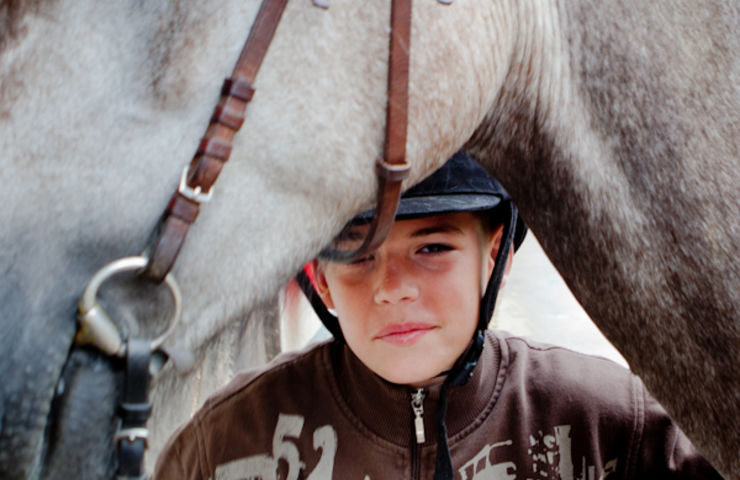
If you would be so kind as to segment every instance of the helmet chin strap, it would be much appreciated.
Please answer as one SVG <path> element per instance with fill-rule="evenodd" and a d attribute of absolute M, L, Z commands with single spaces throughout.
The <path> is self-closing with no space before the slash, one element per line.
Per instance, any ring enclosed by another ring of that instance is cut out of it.
<path fill-rule="evenodd" d="M 345 342 L 337 317 L 332 314 L 326 307 L 316 291 L 305 269 L 301 269 L 296 275 L 296 281 L 304 294 L 311 304 L 312 307 L 323 324 L 338 342 Z"/>
<path fill-rule="evenodd" d="M 437 424 L 437 454 L 436 458 L 434 480 L 452 480 L 454 476 L 451 460 L 445 419 L 447 408 L 447 394 L 448 388 L 466 384 L 471 376 L 483 350 L 485 333 L 493 313 L 497 297 L 506 269 L 507 259 L 513 245 L 514 235 L 517 222 L 517 211 L 513 204 L 509 202 L 502 238 L 496 257 L 494 268 L 481 301 L 477 327 L 470 345 L 457 361 L 447 376 L 441 388 L 440 399 L 435 416 Z"/>

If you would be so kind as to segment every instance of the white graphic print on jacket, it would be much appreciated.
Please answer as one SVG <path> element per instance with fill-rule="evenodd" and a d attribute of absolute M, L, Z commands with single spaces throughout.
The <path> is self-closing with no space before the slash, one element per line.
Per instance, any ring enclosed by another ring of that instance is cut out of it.
<path fill-rule="evenodd" d="M 576 477 L 571 451 L 570 425 L 554 426 L 554 434 L 544 434 L 540 430 L 536 436 L 530 435 L 528 448 L 527 452 L 531 459 L 531 472 L 535 478 L 526 477 L 526 480 L 604 480 L 608 475 L 616 470 L 617 459 L 613 459 L 604 464 L 603 473 L 597 478 L 595 474 L 595 466 L 587 465 L 585 457 L 581 458 L 580 475 Z M 524 477 L 518 476 L 516 465 L 510 461 L 494 463 L 492 459 L 496 457 L 495 450 L 499 448 L 513 446 L 512 440 L 487 445 L 459 469 L 460 479 L 465 480 L 525 480 Z"/>
<path fill-rule="evenodd" d="M 536 477 L 524 477 L 517 475 L 517 465 L 511 461 L 492 463 L 497 449 L 513 446 L 512 439 L 487 445 L 472 458 L 460 467 L 458 471 L 460 480 L 604 480 L 616 470 L 617 459 L 613 459 L 605 463 L 602 474 L 597 479 L 594 465 L 587 465 L 585 457 L 581 459 L 580 475 L 576 476 L 571 453 L 570 425 L 554 426 L 554 434 L 544 434 L 540 431 L 536 436 L 530 435 L 527 453 L 531 460 L 531 471 Z M 301 461 L 300 453 L 290 438 L 300 438 L 305 418 L 299 415 L 280 414 L 277 423 L 272 442 L 272 456 L 265 454 L 255 455 L 239 459 L 220 465 L 216 468 L 214 480 L 277 480 L 278 461 L 283 459 L 288 465 L 288 470 L 285 480 L 298 480 L 301 470 L 305 470 L 305 463 Z M 313 433 L 313 446 L 315 450 L 321 449 L 321 457 L 313 471 L 303 478 L 307 480 L 324 480 L 332 478 L 334 464 L 337 447 L 337 435 L 335 429 L 328 424 L 316 429 Z M 371 480 L 366 475 L 364 480 Z"/>
<path fill-rule="evenodd" d="M 282 458 L 288 465 L 288 472 L 284 480 L 297 480 L 301 470 L 305 469 L 305 464 L 301 461 L 299 452 L 295 445 L 290 441 L 288 437 L 296 438 L 300 437 L 304 422 L 304 416 L 280 414 L 273 438 L 272 457 L 265 454 L 242 458 L 217 466 L 214 480 L 277 480 L 278 461 Z M 313 471 L 307 476 L 305 480 L 323 480 L 332 478 L 334 462 L 337 446 L 337 434 L 333 427 L 326 425 L 316 429 L 313 434 L 313 445 L 315 450 L 321 449 L 321 457 Z"/>

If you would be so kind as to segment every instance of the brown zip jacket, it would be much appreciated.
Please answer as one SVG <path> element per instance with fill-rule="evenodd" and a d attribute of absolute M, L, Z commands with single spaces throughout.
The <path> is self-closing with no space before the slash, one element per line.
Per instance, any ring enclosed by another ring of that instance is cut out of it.
<path fill-rule="evenodd" d="M 237 376 L 227 387 L 206 402 L 196 415 L 173 435 L 157 461 L 154 480 L 330 479 L 345 480 L 432 479 L 434 474 L 436 450 L 436 423 L 434 417 L 439 397 L 439 387 L 421 391 L 383 381 L 363 365 L 345 345 L 331 340 L 300 353 L 283 355 L 264 368 Z M 611 361 L 497 332 L 488 332 L 484 352 L 468 384 L 450 389 L 446 422 L 455 480 L 520 479 L 599 480 L 685 478 L 721 478 L 695 449 L 635 376 Z M 421 398 L 422 413 L 411 406 L 414 394 Z"/>

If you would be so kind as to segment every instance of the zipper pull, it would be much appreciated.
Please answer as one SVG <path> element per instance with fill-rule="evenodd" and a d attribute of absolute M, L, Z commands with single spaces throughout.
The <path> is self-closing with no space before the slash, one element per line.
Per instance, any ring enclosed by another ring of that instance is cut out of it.
<path fill-rule="evenodd" d="M 411 406 L 415 416 L 414 423 L 416 438 L 418 444 L 423 444 L 425 441 L 425 434 L 423 418 L 423 401 L 426 395 L 426 393 L 423 388 L 419 388 L 416 392 L 411 394 Z"/>

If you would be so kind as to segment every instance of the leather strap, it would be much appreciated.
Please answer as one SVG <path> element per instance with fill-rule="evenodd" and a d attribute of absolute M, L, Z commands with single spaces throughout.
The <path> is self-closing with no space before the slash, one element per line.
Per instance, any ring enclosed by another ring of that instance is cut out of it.
<path fill-rule="evenodd" d="M 143 253 L 149 260 L 143 274 L 156 282 L 161 282 L 172 267 L 181 249 L 190 226 L 197 217 L 201 203 L 209 199 L 212 187 L 230 155 L 233 138 L 243 123 L 247 105 L 255 92 L 253 84 L 288 0 L 263 0 L 231 77 L 224 82 L 221 95 L 203 139 L 183 178 L 151 236 Z M 324 252 L 325 256 L 336 261 L 349 261 L 378 247 L 390 231 L 401 193 L 402 180 L 408 175 L 409 167 L 405 160 L 411 19 L 411 0 L 393 0 L 391 10 L 391 28 L 388 85 L 388 102 L 384 159 L 378 162 L 378 205 L 367 237 L 359 249 L 353 252 Z"/>
<path fill-rule="evenodd" d="M 115 477 L 120 480 L 139 479 L 144 480 L 146 476 L 143 470 L 143 460 L 147 445 L 148 432 L 146 428 L 146 423 L 151 412 L 151 405 L 148 400 L 149 386 L 149 365 L 151 354 L 150 339 L 130 339 L 127 344 L 126 367 L 124 382 L 124 394 L 119 406 L 119 414 L 121 418 L 121 425 L 116 435 L 116 439 L 118 458 L 118 468 Z"/>
<path fill-rule="evenodd" d="M 412 9 L 412 0 L 393 0 L 391 8 L 391 27 L 388 78 L 388 100 L 386 114 L 386 129 L 384 153 L 384 159 L 378 162 L 377 169 L 379 183 L 377 197 L 377 206 L 366 237 L 358 249 L 351 251 L 342 251 L 331 248 L 323 249 L 319 256 L 323 259 L 338 262 L 347 262 L 363 256 L 379 247 L 389 233 L 393 223 L 401 194 L 402 182 L 409 174 L 409 166 L 406 160 L 406 149 L 408 114 L 408 95 Z"/>
<path fill-rule="evenodd" d="M 220 98 L 201 142 L 184 176 L 184 181 L 174 194 L 147 244 L 144 254 L 150 260 L 143 273 L 154 281 L 161 282 L 172 267 L 185 240 L 189 227 L 196 219 L 202 202 L 207 201 L 211 190 L 231 152 L 233 138 L 243 123 L 247 106 L 254 93 L 254 82 L 288 0 L 263 0 L 246 42 L 230 78 L 225 79 Z"/>

